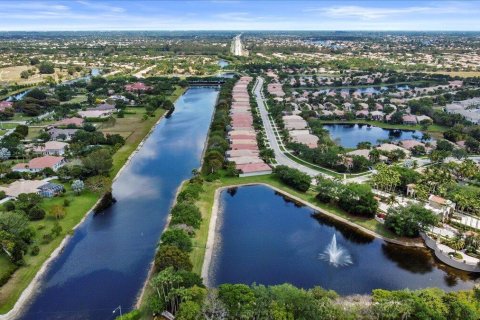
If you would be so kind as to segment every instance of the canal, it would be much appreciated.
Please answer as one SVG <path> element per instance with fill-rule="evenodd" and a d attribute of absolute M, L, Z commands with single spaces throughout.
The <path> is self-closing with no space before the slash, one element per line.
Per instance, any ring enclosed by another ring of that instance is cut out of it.
<path fill-rule="evenodd" d="M 433 257 L 429 250 L 410 248 L 389 244 L 382 240 L 363 234 L 324 215 L 316 215 L 314 210 L 300 205 L 288 200 L 266 186 L 249 186 L 230 189 L 222 192 L 220 198 L 220 211 L 217 222 L 215 242 L 212 263 L 209 269 L 209 284 L 216 286 L 225 283 L 238 283 L 271 285 L 289 283 L 305 288 L 320 286 L 326 289 L 332 289 L 343 295 L 368 293 L 377 288 L 393 290 L 406 288 L 415 289 L 430 287 L 437 287 L 447 290 L 469 289 L 474 285 L 475 275 L 459 271 L 442 264 Z M 337 247 L 336 254 L 327 249 L 332 243 L 335 235 Z M 337 257 L 336 261 L 332 261 L 331 257 Z"/>
<path fill-rule="evenodd" d="M 170 118 L 161 120 L 139 151 L 113 184 L 113 192 L 117 202 L 101 215 L 89 215 L 85 221 L 76 231 L 61 255 L 51 264 L 37 292 L 21 318 L 28 319 L 114 319 L 112 312 L 118 305 L 125 312 L 132 308 L 146 278 L 159 238 L 164 226 L 177 189 L 181 182 L 191 176 L 192 169 L 199 167 L 203 149 L 219 89 L 215 88 L 198 87 L 190 89 L 175 102 L 175 111 Z"/>

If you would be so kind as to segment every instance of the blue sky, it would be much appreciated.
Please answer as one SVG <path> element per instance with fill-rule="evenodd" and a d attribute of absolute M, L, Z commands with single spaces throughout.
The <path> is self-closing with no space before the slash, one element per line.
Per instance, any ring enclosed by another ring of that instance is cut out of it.
<path fill-rule="evenodd" d="M 125 1 L 74 0 L 66 1 L 9 1 L 1 0 L 0 5 L 0 31 L 21 30 L 33 30 L 37 31 L 54 30 L 465 30 L 480 31 L 480 1 L 473 0 L 469 1 L 398 1 L 394 0 L 362 1 L 304 1 L 216 0 L 175 1 L 155 0 L 143 1 L 139 0 Z"/>

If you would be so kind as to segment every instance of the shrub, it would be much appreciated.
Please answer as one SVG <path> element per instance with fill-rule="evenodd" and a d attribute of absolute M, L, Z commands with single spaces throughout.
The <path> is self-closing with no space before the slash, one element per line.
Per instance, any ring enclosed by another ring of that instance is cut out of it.
<path fill-rule="evenodd" d="M 71 203 L 70 199 L 64 199 L 63 204 L 64 207 L 69 207 Z"/>
<path fill-rule="evenodd" d="M 29 210 L 28 215 L 29 219 L 32 220 L 40 220 L 44 218 L 46 213 L 45 214 L 45 210 L 37 206 L 36 206 Z"/>
<path fill-rule="evenodd" d="M 39 253 L 40 249 L 38 245 L 36 245 L 32 247 L 30 254 L 33 256 L 37 256 Z"/>

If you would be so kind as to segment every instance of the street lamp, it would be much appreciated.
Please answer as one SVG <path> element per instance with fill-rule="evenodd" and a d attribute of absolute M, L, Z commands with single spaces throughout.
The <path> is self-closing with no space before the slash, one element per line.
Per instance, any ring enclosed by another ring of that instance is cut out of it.
<path fill-rule="evenodd" d="M 112 314 L 115 314 L 117 310 L 119 310 L 120 318 L 121 320 L 122 318 L 122 309 L 120 304 L 117 308 L 112 311 Z"/>

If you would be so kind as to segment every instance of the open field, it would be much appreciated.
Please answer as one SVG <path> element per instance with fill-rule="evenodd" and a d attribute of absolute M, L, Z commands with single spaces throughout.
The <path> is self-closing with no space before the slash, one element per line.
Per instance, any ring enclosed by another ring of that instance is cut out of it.
<path fill-rule="evenodd" d="M 72 76 L 68 74 L 66 69 L 60 70 L 59 68 L 55 68 L 55 74 L 39 74 L 38 70 L 35 66 L 23 65 L 21 66 L 14 66 L 10 67 L 0 68 L 0 82 L 12 83 L 16 83 L 21 85 L 28 84 L 34 84 L 39 83 L 45 81 L 48 77 L 52 77 L 55 81 L 72 79 L 80 75 L 74 75 Z M 35 69 L 36 74 L 32 75 L 27 79 L 21 78 L 21 72 L 24 71 L 30 70 Z"/>

